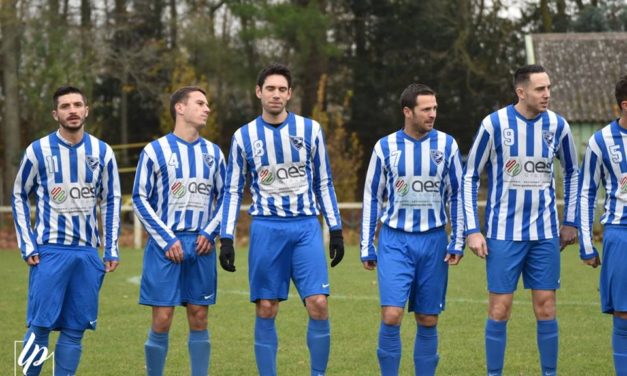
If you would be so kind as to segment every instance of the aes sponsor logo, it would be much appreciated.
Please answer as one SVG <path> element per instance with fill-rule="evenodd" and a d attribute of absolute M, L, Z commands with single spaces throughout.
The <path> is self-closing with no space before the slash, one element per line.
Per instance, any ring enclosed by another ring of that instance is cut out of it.
<path fill-rule="evenodd" d="M 170 188 L 171 195 L 177 199 L 185 196 L 188 191 L 191 194 L 198 194 L 208 196 L 211 194 L 212 185 L 207 183 L 194 181 L 190 182 L 186 186 L 184 182 L 176 180 Z"/>
<path fill-rule="evenodd" d="M 70 188 L 66 191 L 63 186 L 56 186 L 51 189 L 50 194 L 52 201 L 58 204 L 65 202 L 68 196 L 74 200 L 83 199 L 91 199 L 96 198 L 96 187 L 91 185 L 87 186 L 74 186 Z"/>
<path fill-rule="evenodd" d="M 422 193 L 438 193 L 440 188 L 440 181 L 428 179 L 424 180 L 420 179 L 415 179 L 409 183 L 402 179 L 397 179 L 394 185 L 397 193 L 401 196 L 406 196 L 409 192 Z"/>
<path fill-rule="evenodd" d="M 513 177 L 518 175 L 523 171 L 530 174 L 547 174 L 551 172 L 552 163 L 547 161 L 529 160 L 522 162 L 514 158 L 508 160 L 505 164 L 505 172 L 509 175 Z"/>
<path fill-rule="evenodd" d="M 281 181 L 285 181 L 291 179 L 295 179 L 302 178 L 306 176 L 306 170 L 304 164 L 298 166 L 296 165 L 273 167 L 270 166 L 261 168 L 259 172 L 259 179 L 262 184 L 267 185 L 271 185 L 276 180 Z"/>

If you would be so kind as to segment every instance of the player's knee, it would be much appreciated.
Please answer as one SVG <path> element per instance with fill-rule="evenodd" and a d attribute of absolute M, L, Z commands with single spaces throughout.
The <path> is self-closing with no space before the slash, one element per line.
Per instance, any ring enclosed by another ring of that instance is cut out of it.
<path fill-rule="evenodd" d="M 436 326 L 438 321 L 438 316 L 436 315 L 431 315 L 417 314 L 415 315 L 416 321 L 417 323 L 422 326 L 431 327 Z"/>
<path fill-rule="evenodd" d="M 168 332 L 173 318 L 174 310 L 159 309 L 153 311 L 153 318 L 152 327 L 155 332 L 161 333 Z"/>
<path fill-rule="evenodd" d="M 194 306 L 188 305 L 187 313 L 190 329 L 195 330 L 203 330 L 207 328 L 208 320 L 207 315 L 208 317 L 208 310 L 206 306 Z"/>
<path fill-rule="evenodd" d="M 621 319 L 626 320 L 627 320 L 627 312 L 623 311 L 615 311 L 613 315 Z"/>
<path fill-rule="evenodd" d="M 382 321 L 387 325 L 392 325 L 396 326 L 401 325 L 402 320 L 403 316 L 403 309 L 398 307 L 384 307 L 382 310 Z"/>
<path fill-rule="evenodd" d="M 328 306 L 327 299 L 325 295 L 313 295 L 305 299 L 306 308 L 311 318 L 318 320 L 323 320 L 328 318 Z"/>
<path fill-rule="evenodd" d="M 62 329 L 58 339 L 57 343 L 61 343 L 75 345 L 80 345 L 83 337 L 84 331 L 80 330 L 66 329 Z"/>
<path fill-rule="evenodd" d="M 555 301 L 548 299 L 547 300 L 539 301 L 534 303 L 534 310 L 537 320 L 550 320 L 555 318 L 556 312 Z"/>
<path fill-rule="evenodd" d="M 274 300 L 265 300 L 261 299 L 256 301 L 256 316 L 262 318 L 267 319 L 276 317 L 278 310 L 278 301 Z"/>
<path fill-rule="evenodd" d="M 509 320 L 511 313 L 511 306 L 501 303 L 492 304 L 489 308 L 489 318 L 496 321 L 504 321 Z"/>

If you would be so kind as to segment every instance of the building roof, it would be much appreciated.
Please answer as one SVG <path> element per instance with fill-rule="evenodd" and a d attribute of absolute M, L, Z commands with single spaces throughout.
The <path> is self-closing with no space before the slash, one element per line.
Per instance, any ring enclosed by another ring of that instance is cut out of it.
<path fill-rule="evenodd" d="M 551 109 L 563 115 L 570 123 L 593 122 L 605 123 L 619 115 L 619 111 L 614 96 L 614 88 L 619 78 L 627 73 L 627 32 L 609 32 L 607 33 L 560 33 L 532 34 L 533 54 L 535 58 L 535 63 L 543 65 L 550 75 L 552 87 Z"/>

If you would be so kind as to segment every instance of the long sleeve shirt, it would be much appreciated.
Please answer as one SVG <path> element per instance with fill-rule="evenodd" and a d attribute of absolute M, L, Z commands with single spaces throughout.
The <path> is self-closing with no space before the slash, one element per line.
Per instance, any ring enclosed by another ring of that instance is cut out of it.
<path fill-rule="evenodd" d="M 251 216 L 271 216 L 285 218 L 301 216 L 313 216 L 322 213 L 331 230 L 341 229 L 341 220 L 331 174 L 331 169 L 320 124 L 312 120 L 290 113 L 284 123 L 277 127 L 265 123 L 260 116 L 236 131 L 232 139 L 225 188 L 221 228 L 221 237 L 232 239 L 239 212 L 244 187 L 247 177 L 250 179 L 250 189 L 252 196 L 252 203 L 248 211 Z"/>
<path fill-rule="evenodd" d="M 448 220 L 447 207 L 450 213 L 452 231 L 448 252 L 462 254 L 464 245 L 464 230 L 461 200 L 461 186 L 462 168 L 460 152 L 454 139 L 446 133 L 434 130 L 419 140 L 413 139 L 401 130 L 382 138 L 376 143 L 370 161 L 365 183 L 362 216 L 361 243 L 361 261 L 376 259 L 374 237 L 378 219 L 385 225 L 402 231 L 415 233 L 424 232 L 446 225 Z"/>
<path fill-rule="evenodd" d="M 468 234 L 480 231 L 478 218 L 477 199 L 481 172 L 486 168 L 488 176 L 488 190 L 485 220 L 485 231 L 488 238 L 503 240 L 523 241 L 547 239 L 558 237 L 559 228 L 556 204 L 553 161 L 557 157 L 564 172 L 564 224 L 576 226 L 576 215 L 578 175 L 577 155 L 572 134 L 566 120 L 549 109 L 533 119 L 526 119 L 511 105 L 490 114 L 484 119 L 468 156 L 463 181 L 463 196 L 466 232 Z"/>
<path fill-rule="evenodd" d="M 34 142 L 27 148 L 21 163 L 14 185 L 12 201 L 13 214 L 18 243 L 24 258 L 38 254 L 38 247 L 46 244 L 97 247 L 102 246 L 98 228 L 97 207 L 100 207 L 104 239 L 104 259 L 108 261 L 119 259 L 118 246 L 121 200 L 120 182 L 114 153 L 109 145 L 86 133 L 78 144 L 70 145 L 55 132 Z M 34 197 L 35 209 L 35 225 L 31 227 L 31 214 L 29 197 Z"/>

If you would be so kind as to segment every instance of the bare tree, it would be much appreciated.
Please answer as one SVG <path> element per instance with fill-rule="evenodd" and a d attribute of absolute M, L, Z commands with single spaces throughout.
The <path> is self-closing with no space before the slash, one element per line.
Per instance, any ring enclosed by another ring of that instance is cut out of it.
<path fill-rule="evenodd" d="M 1 178 L 5 193 L 0 196 L 0 202 L 4 205 L 8 204 L 9 193 L 12 189 L 12 184 L 17 172 L 17 166 L 19 162 L 20 142 L 19 101 L 18 76 L 18 61 L 20 30 L 20 23 L 17 14 L 17 0 L 2 1 L 2 5 L 0 9 L 2 41 L 1 42 L 3 69 L 3 86 L 4 102 L 3 125 L 4 157 L 4 174 Z"/>

